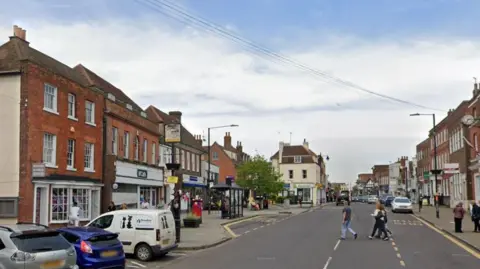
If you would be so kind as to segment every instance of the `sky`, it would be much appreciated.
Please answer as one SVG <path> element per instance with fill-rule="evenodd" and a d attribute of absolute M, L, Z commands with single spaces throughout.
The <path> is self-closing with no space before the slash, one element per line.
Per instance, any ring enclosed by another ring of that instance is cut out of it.
<path fill-rule="evenodd" d="M 240 127 L 212 130 L 212 140 L 223 144 L 224 132 L 230 132 L 234 143 L 241 141 L 245 152 L 270 157 L 278 150 L 279 141 L 301 144 L 305 138 L 314 152 L 331 157 L 326 166 L 329 180 L 337 182 L 355 182 L 358 173 L 371 172 L 372 165 L 393 162 L 401 156 L 415 156 L 415 145 L 424 140 L 432 124 L 431 117 L 408 117 L 412 113 L 436 113 L 438 119 L 444 117 L 446 111 L 471 98 L 473 87 L 473 77 L 480 77 L 480 42 L 476 29 L 480 1 L 454 0 L 366 0 L 360 1 L 342 0 L 300 1 L 278 0 L 244 0 L 240 1 L 202 0 L 61 0 L 3 0 L 0 12 L 0 43 L 6 42 L 12 33 L 12 25 L 17 24 L 27 30 L 27 38 L 31 46 L 72 67 L 81 63 L 124 91 L 142 107 L 154 105 L 164 111 L 183 111 L 182 122 L 191 133 L 206 135 L 208 127 L 236 124 Z M 384 95 L 407 101 L 403 104 L 377 96 Z"/>

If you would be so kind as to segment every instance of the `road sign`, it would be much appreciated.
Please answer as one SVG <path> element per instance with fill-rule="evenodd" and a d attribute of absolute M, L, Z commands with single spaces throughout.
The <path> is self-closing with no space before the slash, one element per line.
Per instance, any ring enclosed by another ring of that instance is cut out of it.
<path fill-rule="evenodd" d="M 423 174 L 424 181 L 425 180 L 429 180 L 430 175 L 429 171 L 425 171 Z"/>

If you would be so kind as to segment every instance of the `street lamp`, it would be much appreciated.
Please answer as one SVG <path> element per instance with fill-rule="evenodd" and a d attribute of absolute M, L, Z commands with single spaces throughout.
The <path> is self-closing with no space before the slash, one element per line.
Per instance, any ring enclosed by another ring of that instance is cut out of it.
<path fill-rule="evenodd" d="M 436 121 L 435 114 L 433 113 L 424 114 L 418 113 L 413 113 L 415 114 L 410 114 L 410 116 L 432 116 L 433 123 L 433 127 L 432 131 L 433 139 L 434 160 L 434 169 L 430 171 L 434 174 L 437 195 L 439 191 L 438 174 L 442 171 L 438 170 L 437 157 L 437 151 L 436 130 Z M 435 201 L 436 211 L 436 217 L 439 218 L 439 201 L 433 200 Z M 433 188 L 431 185 L 431 193 L 433 194 Z"/>
<path fill-rule="evenodd" d="M 207 181 L 208 195 L 209 195 L 208 200 L 209 205 L 208 206 L 208 213 L 210 216 L 211 212 L 211 206 L 210 187 L 210 183 L 212 182 L 210 174 L 211 174 L 211 150 L 210 135 L 210 131 L 213 129 L 217 129 L 233 127 L 237 127 L 240 126 L 236 124 L 232 124 L 230 125 L 226 125 L 211 127 L 208 128 L 207 137 L 207 144 L 208 142 L 207 148 L 208 148 L 207 152 L 208 156 L 208 162 L 207 177 L 208 177 Z"/>

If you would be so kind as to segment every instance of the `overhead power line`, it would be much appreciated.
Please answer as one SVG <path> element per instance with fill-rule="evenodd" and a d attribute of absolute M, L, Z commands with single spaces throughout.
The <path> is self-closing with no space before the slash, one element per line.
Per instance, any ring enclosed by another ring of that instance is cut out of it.
<path fill-rule="evenodd" d="M 439 111 L 445 112 L 443 110 L 425 106 L 384 94 L 373 91 L 365 88 L 347 80 L 337 77 L 311 67 L 298 61 L 273 51 L 264 46 L 232 33 L 223 27 L 200 16 L 194 15 L 184 8 L 176 4 L 166 0 L 134 0 L 137 2 L 151 9 L 182 23 L 214 34 L 220 37 L 238 44 L 247 49 L 248 52 L 252 53 L 256 56 L 285 65 L 292 66 L 299 69 L 316 78 L 329 83 L 334 83 L 343 87 L 360 91 L 378 97 L 395 102 L 424 109 Z"/>

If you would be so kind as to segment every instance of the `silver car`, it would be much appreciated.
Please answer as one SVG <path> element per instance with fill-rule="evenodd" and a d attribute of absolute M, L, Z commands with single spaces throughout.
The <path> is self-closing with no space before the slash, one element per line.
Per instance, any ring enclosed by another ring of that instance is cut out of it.
<path fill-rule="evenodd" d="M 24 223 L 19 223 L 15 225 L 0 225 L 0 269 L 36 269 L 40 268 L 45 269 L 78 269 L 76 262 L 76 252 L 73 246 L 68 243 L 57 231 L 52 230 L 45 226 L 36 224 Z"/>

